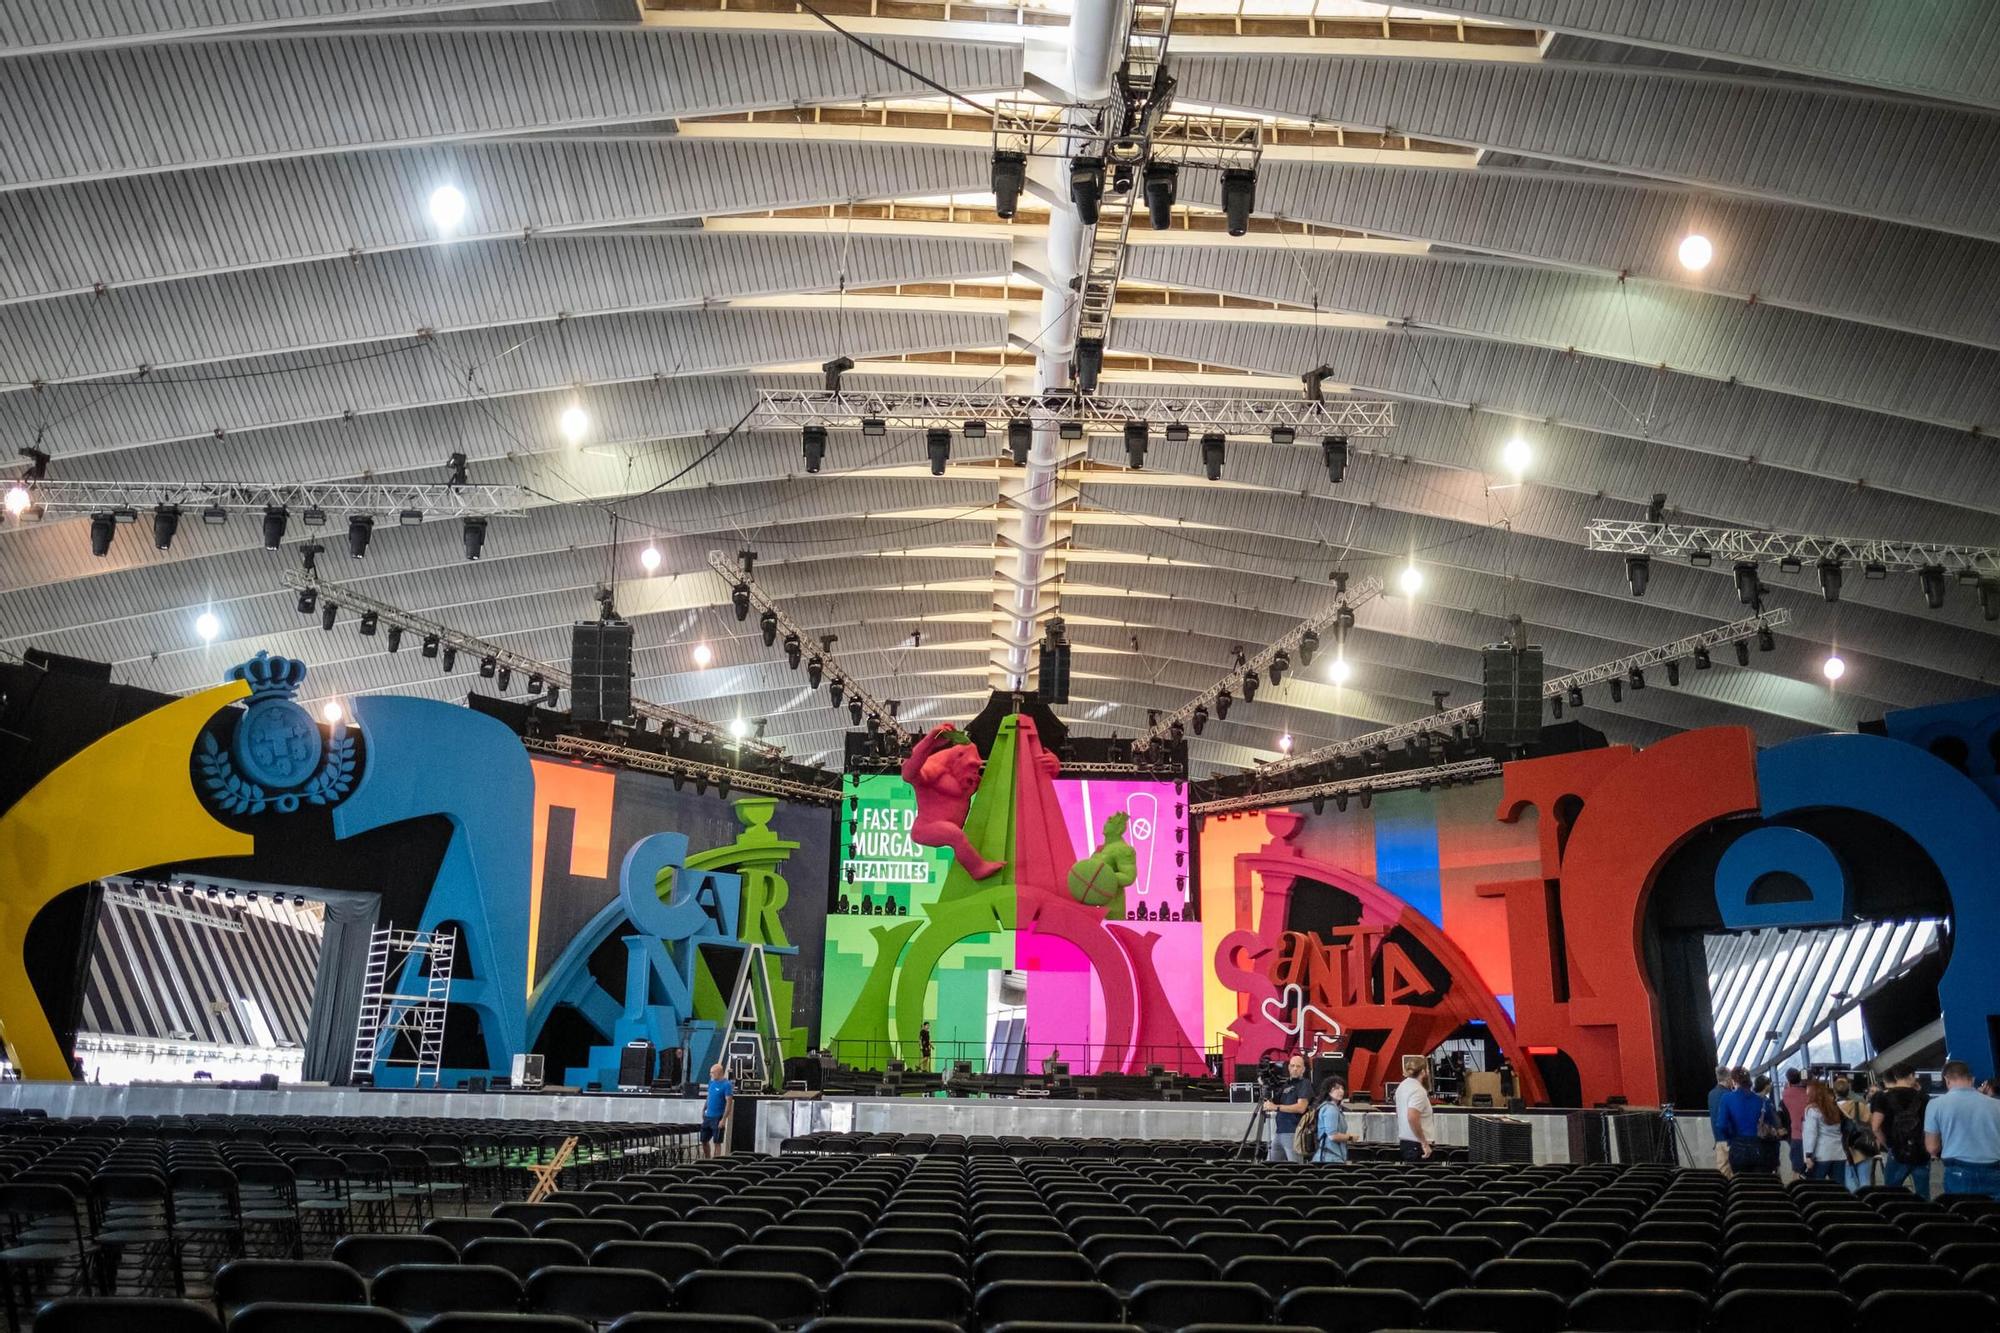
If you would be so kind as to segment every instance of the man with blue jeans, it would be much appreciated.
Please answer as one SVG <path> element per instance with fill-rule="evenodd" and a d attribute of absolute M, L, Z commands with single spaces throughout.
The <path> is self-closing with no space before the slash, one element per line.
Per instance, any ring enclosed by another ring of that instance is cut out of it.
<path fill-rule="evenodd" d="M 733 1082 L 725 1077 L 725 1068 L 720 1062 L 711 1066 L 700 1132 L 701 1153 L 705 1157 L 719 1157 L 724 1153 L 726 1120 L 733 1108 Z"/>
<path fill-rule="evenodd" d="M 1296 1161 L 1295 1136 L 1299 1120 L 1310 1104 L 1312 1097 L 1312 1085 L 1305 1075 L 1306 1063 L 1303 1055 L 1293 1054 L 1288 1062 L 1288 1081 L 1277 1095 L 1280 1100 L 1265 1100 L 1262 1108 L 1272 1115 L 1273 1128 L 1269 1156 L 1270 1161 Z"/>
<path fill-rule="evenodd" d="M 1921 1199 L 1930 1199 L 1931 1158 L 1924 1145 L 1924 1115 L 1928 1100 L 1909 1064 L 1898 1064 L 1885 1071 L 1886 1084 L 1870 1101 L 1870 1122 L 1882 1151 L 1883 1185 L 1901 1189 L 1907 1180 Z"/>
<path fill-rule="evenodd" d="M 1927 1104 L 1924 1115 L 1925 1142 L 1930 1153 L 1944 1162 L 1944 1191 L 2000 1199 L 2000 1101 L 1984 1096 L 1975 1089 L 1972 1071 L 1965 1061 L 1951 1060 L 1942 1069 L 1947 1091 Z"/>

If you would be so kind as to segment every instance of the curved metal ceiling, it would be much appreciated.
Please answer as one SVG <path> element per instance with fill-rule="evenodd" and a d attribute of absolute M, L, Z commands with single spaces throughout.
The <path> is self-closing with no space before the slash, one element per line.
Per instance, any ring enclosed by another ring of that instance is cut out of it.
<path fill-rule="evenodd" d="M 764 586 L 908 720 L 963 715 L 993 687 L 995 606 L 1012 596 L 997 522 L 1024 475 L 967 441 L 944 478 L 928 476 L 920 440 L 834 431 L 825 474 L 803 476 L 796 437 L 729 433 L 761 390 L 810 386 L 818 362 L 845 353 L 870 387 L 1021 389 L 1035 359 L 1044 231 L 1033 199 L 1011 226 L 990 212 L 985 121 L 933 97 L 926 79 L 970 95 L 1040 90 L 1064 29 L 1033 13 L 963 22 L 920 3 L 849 23 L 905 71 L 802 16 L 690 0 L 192 0 L 83 7 L 32 0 L 1 17 L 0 266 L 0 440 L 48 451 L 54 478 L 120 481 L 434 479 L 447 452 L 536 497 L 525 518 L 495 520 L 485 560 L 469 565 L 449 524 L 382 529 L 362 562 L 329 537 L 328 574 L 527 654 L 556 660 L 607 578 L 637 625 L 639 692 L 705 717 L 756 716 L 794 757 L 833 757 L 846 722 L 734 619 L 705 553 L 754 546 Z M 1333 599 L 1332 576 L 1424 568 L 1424 592 L 1362 607 L 1345 688 L 1302 670 L 1190 742 L 1198 772 L 1270 758 L 1283 731 L 1305 749 L 1476 696 L 1480 647 L 1520 612 L 1556 668 L 1575 669 L 1739 617 L 1728 569 L 1657 568 L 1644 600 L 1630 597 L 1619 560 L 1584 549 L 1586 521 L 1637 516 L 1656 491 L 1691 520 L 1879 538 L 1992 543 L 2000 510 L 2000 254 L 1996 24 L 1976 5 L 1913 11 L 1892 1 L 1675 0 L 1464 0 L 1434 8 L 1535 31 L 1519 41 L 1384 17 L 1376 37 L 1274 11 L 1263 25 L 1208 22 L 1175 60 L 1183 100 L 1275 117 L 1294 145 L 1265 158 L 1253 234 L 1231 241 L 1212 228 L 1213 183 L 1190 175 L 1176 227 L 1131 247 L 1105 383 L 1180 395 L 1291 396 L 1301 371 L 1329 363 L 1345 386 L 1397 401 L 1398 427 L 1330 483 L 1316 445 L 1232 440 L 1222 482 L 1205 482 L 1193 447 L 1156 442 L 1141 473 L 1113 439 L 1076 441 L 1060 469 L 1060 606 L 1076 646 L 1071 726 L 1128 735 Z M 165 553 L 127 532 L 98 560 L 75 520 L 0 526 L 0 644 L 111 660 L 118 679 L 170 692 L 195 689 L 259 646 L 304 657 L 322 694 L 489 690 L 493 686 L 296 614 L 280 580 L 296 553 L 263 551 L 251 524 L 186 525 Z M 1959 590 L 1932 612 L 1907 581 L 1849 582 L 1842 603 L 1767 569 L 1772 600 L 1794 616 L 1774 650 L 1582 710 L 1612 740 L 1646 743 L 1685 727 L 1738 722 L 1767 742 L 1992 688 L 2000 638 Z M 423 205 L 441 182 L 468 197 L 459 232 L 440 238 Z M 1521 433 L 1536 453 L 1524 483 L 1499 474 L 1499 445 Z M 1689 229 L 1714 239 L 1715 263 L 1692 274 L 1673 255 Z M 593 417 L 580 447 L 553 426 L 573 396 Z M 1817 666 L 1836 647 L 1850 666 L 1837 694 Z M 226 626 L 212 646 L 191 629 L 202 608 Z M 665 560 L 648 579 L 635 554 L 651 541 Z"/>

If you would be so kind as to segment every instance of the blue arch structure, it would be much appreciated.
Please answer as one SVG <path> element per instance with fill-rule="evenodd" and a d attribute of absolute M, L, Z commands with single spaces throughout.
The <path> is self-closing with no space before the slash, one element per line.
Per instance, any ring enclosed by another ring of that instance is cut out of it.
<path fill-rule="evenodd" d="M 1925 851 L 1940 872 L 1952 901 L 1953 943 L 1951 959 L 1939 987 L 1948 1047 L 1953 1057 L 1966 1060 L 1980 1077 L 1991 1076 L 2000 1060 L 1992 1021 L 2000 1014 L 2000 880 L 2000 811 L 1977 782 L 1917 745 L 1871 735 L 1831 734 L 1800 738 L 1763 752 L 1758 759 L 1758 785 L 1763 814 L 1773 820 L 1808 810 L 1854 810 L 1876 816 L 1902 829 Z M 1764 869 L 1791 870 L 1790 864 L 1774 864 Z"/>
<path fill-rule="evenodd" d="M 371 696 L 355 700 L 353 714 L 367 744 L 367 769 L 353 793 L 333 811 L 334 834 L 343 840 L 379 827 L 434 814 L 446 816 L 454 831 L 415 929 L 428 930 L 450 920 L 463 926 L 457 949 L 469 960 L 473 977 L 454 980 L 449 1001 L 478 1015 L 487 1065 L 440 1071 L 441 1086 L 472 1075 L 503 1076 L 510 1072 L 512 1055 L 526 1048 L 527 943 L 532 849 L 533 779 L 531 764 L 518 736 L 499 721 L 459 706 L 418 698 Z M 378 1083 L 413 1082 L 414 1069 L 378 1069 Z"/>

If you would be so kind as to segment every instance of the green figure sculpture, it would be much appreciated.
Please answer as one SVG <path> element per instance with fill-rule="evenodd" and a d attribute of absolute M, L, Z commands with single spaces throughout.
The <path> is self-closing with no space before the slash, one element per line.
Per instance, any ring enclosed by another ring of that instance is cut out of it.
<path fill-rule="evenodd" d="M 1137 878 L 1136 853 L 1123 837 L 1127 824 L 1127 815 L 1123 811 L 1111 813 L 1103 825 L 1103 843 L 1096 852 L 1075 864 L 1068 873 L 1068 890 L 1077 901 L 1087 906 L 1108 908 L 1107 919 L 1123 919 L 1123 892 Z"/>

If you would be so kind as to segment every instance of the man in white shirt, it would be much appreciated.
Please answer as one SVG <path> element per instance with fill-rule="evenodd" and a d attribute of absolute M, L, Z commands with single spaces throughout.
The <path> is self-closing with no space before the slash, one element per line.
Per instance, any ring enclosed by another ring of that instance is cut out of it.
<path fill-rule="evenodd" d="M 1431 1072 L 1427 1064 L 1407 1076 L 1398 1084 L 1395 1094 L 1395 1110 L 1401 1159 L 1407 1162 L 1428 1160 L 1432 1157 L 1434 1140 L 1434 1113 L 1429 1094 Z"/>

